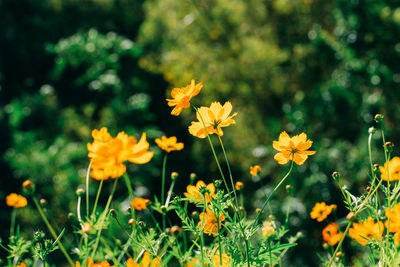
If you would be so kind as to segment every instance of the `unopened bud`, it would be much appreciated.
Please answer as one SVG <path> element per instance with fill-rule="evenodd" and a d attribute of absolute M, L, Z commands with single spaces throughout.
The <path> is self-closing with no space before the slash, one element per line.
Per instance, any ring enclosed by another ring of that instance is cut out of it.
<path fill-rule="evenodd" d="M 340 178 L 340 173 L 336 171 L 332 173 L 333 180 L 334 178 L 337 182 Z"/>
<path fill-rule="evenodd" d="M 117 213 L 115 209 L 111 209 L 110 208 L 109 213 L 112 217 L 116 217 Z"/>
<path fill-rule="evenodd" d="M 369 190 L 370 192 L 371 187 L 369 186 L 367 186 L 365 190 L 368 192 Z"/>
<path fill-rule="evenodd" d="M 40 198 L 40 203 L 43 207 L 47 205 L 47 200 L 43 198 L 41 200 Z"/>
<path fill-rule="evenodd" d="M 78 188 L 76 191 L 76 195 L 79 196 L 83 195 L 85 192 L 86 191 L 82 188 Z"/>
<path fill-rule="evenodd" d="M 348 213 L 348 215 L 346 217 L 347 220 L 350 221 L 354 220 L 355 218 L 356 217 L 354 212 L 352 212 Z"/>
<path fill-rule="evenodd" d="M 340 257 L 344 254 L 340 251 L 336 253 L 336 257 Z"/>
<path fill-rule="evenodd" d="M 373 171 L 375 172 L 379 172 L 379 164 L 374 164 L 373 167 Z"/>
<path fill-rule="evenodd" d="M 220 180 L 216 180 L 215 179 L 214 184 L 216 188 L 220 188 L 222 185 L 222 181 Z"/>
<path fill-rule="evenodd" d="M 132 218 L 128 220 L 128 224 L 131 225 L 136 221 Z"/>
<path fill-rule="evenodd" d="M 286 185 L 285 188 L 288 193 L 290 193 L 292 190 L 292 186 L 290 185 Z"/>
<path fill-rule="evenodd" d="M 324 249 L 327 249 L 329 247 L 328 243 L 324 242 L 322 245 Z"/>
<path fill-rule="evenodd" d="M 376 131 L 377 130 L 373 127 L 370 127 L 368 131 L 369 133 L 369 134 L 373 135 Z"/>
<path fill-rule="evenodd" d="M 173 181 L 177 179 L 179 177 L 179 173 L 177 172 L 172 172 L 171 174 L 171 178 Z"/>
<path fill-rule="evenodd" d="M 384 144 L 386 145 L 384 145 L 388 152 L 390 153 L 394 150 L 393 149 L 394 146 L 392 142 L 389 141 Z"/>
<path fill-rule="evenodd" d="M 376 114 L 374 117 L 374 120 L 377 121 L 375 122 L 379 124 L 382 123 L 384 116 L 380 114 Z"/>
<path fill-rule="evenodd" d="M 177 235 L 181 232 L 181 228 L 178 226 L 176 225 L 172 227 L 170 231 L 171 234 L 173 235 Z"/>
<path fill-rule="evenodd" d="M 197 177 L 196 173 L 191 173 L 190 176 L 190 180 L 193 182 Z"/>
<path fill-rule="evenodd" d="M 85 222 L 82 227 L 82 231 L 85 233 L 86 233 L 90 232 L 93 228 L 91 224 L 87 222 Z"/>
<path fill-rule="evenodd" d="M 160 207 L 162 211 L 163 212 L 165 213 L 167 210 L 166 206 L 163 205 Z"/>
<path fill-rule="evenodd" d="M 239 206 L 239 210 L 241 211 L 245 211 L 244 210 L 243 206 Z"/>
<path fill-rule="evenodd" d="M 36 231 L 34 234 L 34 239 L 38 241 L 42 240 L 45 236 L 45 234 L 41 231 Z"/>
<path fill-rule="evenodd" d="M 32 181 L 28 180 L 24 181 L 22 185 L 23 189 L 24 193 L 30 196 L 35 192 L 35 185 Z"/>
<path fill-rule="evenodd" d="M 237 183 L 236 181 L 235 188 L 238 192 L 239 191 L 243 189 L 244 187 L 244 183 L 239 181 Z"/>
<path fill-rule="evenodd" d="M 192 214 L 191 214 L 194 219 L 197 219 L 199 215 L 197 211 L 193 211 Z"/>
<path fill-rule="evenodd" d="M 259 209 L 258 207 L 255 211 L 256 213 L 260 213 L 261 211 L 260 207 Z"/>

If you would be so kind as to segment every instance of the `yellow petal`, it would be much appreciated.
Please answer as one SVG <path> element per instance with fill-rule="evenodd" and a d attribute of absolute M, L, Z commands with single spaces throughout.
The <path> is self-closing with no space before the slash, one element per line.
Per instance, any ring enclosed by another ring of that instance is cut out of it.
<path fill-rule="evenodd" d="M 284 153 L 279 152 L 281 153 L 277 153 L 274 157 L 274 158 L 278 163 L 283 165 L 284 164 L 288 163 L 289 162 L 289 158 L 286 157 L 282 154 Z"/>

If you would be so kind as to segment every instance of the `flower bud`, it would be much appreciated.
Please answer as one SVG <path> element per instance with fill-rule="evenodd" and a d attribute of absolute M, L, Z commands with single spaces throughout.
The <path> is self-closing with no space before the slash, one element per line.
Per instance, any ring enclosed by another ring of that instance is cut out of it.
<path fill-rule="evenodd" d="M 27 180 L 25 181 L 24 181 L 22 185 L 24 193 L 30 196 L 35 192 L 35 185 L 32 181 L 28 180 Z"/>
<path fill-rule="evenodd" d="M 179 176 L 179 173 L 177 172 L 172 172 L 171 174 L 171 178 L 174 182 Z"/>
<path fill-rule="evenodd" d="M 242 211 L 244 211 L 244 207 L 243 206 L 239 206 L 239 210 Z"/>
<path fill-rule="evenodd" d="M 336 257 L 340 257 L 344 254 L 340 251 L 336 253 Z"/>
<path fill-rule="evenodd" d="M 214 184 L 216 188 L 221 188 L 222 184 L 222 181 L 220 180 L 216 180 L 215 179 Z"/>
<path fill-rule="evenodd" d="M 196 173 L 191 173 L 190 176 L 190 180 L 193 182 L 197 177 Z"/>
<path fill-rule="evenodd" d="M 389 141 L 384 144 L 386 145 L 384 145 L 387 151 L 387 152 L 391 153 L 393 150 L 394 145 L 393 144 L 393 143 Z"/>
<path fill-rule="evenodd" d="M 40 231 L 36 231 L 34 234 L 34 239 L 37 241 L 41 241 L 45 236 L 44 232 Z"/>
<path fill-rule="evenodd" d="M 259 209 L 258 207 L 255 211 L 256 213 L 260 213 L 261 211 L 260 207 Z"/>
<path fill-rule="evenodd" d="M 375 173 L 379 172 L 379 164 L 374 164 L 373 166 L 373 170 Z"/>
<path fill-rule="evenodd" d="M 368 131 L 369 133 L 369 134 L 373 135 L 376 131 L 377 130 L 373 127 L 370 127 Z"/>
<path fill-rule="evenodd" d="M 369 190 L 370 192 L 371 187 L 369 186 L 367 186 L 365 190 L 368 192 Z"/>
<path fill-rule="evenodd" d="M 172 235 L 179 235 L 180 231 L 181 233 L 181 228 L 179 226 L 175 225 L 170 229 L 171 236 Z"/>
<path fill-rule="evenodd" d="M 47 200 L 43 198 L 39 200 L 41 201 L 40 202 L 41 206 L 45 207 L 47 204 Z"/>
<path fill-rule="evenodd" d="M 165 213 L 167 210 L 166 206 L 163 205 L 160 207 L 163 213 Z"/>
<path fill-rule="evenodd" d="M 86 191 L 82 188 L 78 188 L 76 191 L 76 195 L 79 196 L 83 195 L 85 192 Z"/>
<path fill-rule="evenodd" d="M 199 215 L 197 211 L 193 211 L 192 214 L 191 214 L 194 219 L 197 219 Z"/>
<path fill-rule="evenodd" d="M 352 212 L 348 213 L 348 215 L 346 217 L 347 220 L 350 221 L 354 220 L 355 218 L 356 217 L 354 212 Z"/>
<path fill-rule="evenodd" d="M 384 116 L 380 114 L 376 114 L 374 117 L 374 120 L 377 122 L 375 123 L 381 124 L 383 120 Z"/>
<path fill-rule="evenodd" d="M 87 222 L 86 222 L 82 225 L 82 229 L 83 233 L 87 233 L 91 231 L 93 228 L 91 224 Z"/>
<path fill-rule="evenodd" d="M 131 225 L 136 221 L 132 218 L 128 220 L 128 224 Z"/>
<path fill-rule="evenodd" d="M 286 185 L 285 188 L 288 193 L 290 193 L 292 190 L 292 186 L 290 185 Z"/>
<path fill-rule="evenodd" d="M 110 215 L 115 218 L 117 214 L 116 210 L 114 209 L 110 209 L 109 212 Z"/>
<path fill-rule="evenodd" d="M 340 177 L 340 173 L 336 171 L 332 173 L 332 176 L 334 180 L 339 181 Z"/>
<path fill-rule="evenodd" d="M 329 247 L 328 243 L 324 242 L 322 245 L 324 249 L 330 248 Z"/>

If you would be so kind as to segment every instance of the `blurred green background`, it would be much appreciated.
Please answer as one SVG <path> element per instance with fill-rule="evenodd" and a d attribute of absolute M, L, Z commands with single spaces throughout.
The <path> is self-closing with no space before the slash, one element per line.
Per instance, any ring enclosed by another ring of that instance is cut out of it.
<path fill-rule="evenodd" d="M 167 171 L 178 171 L 182 181 L 176 189 L 176 194 L 182 194 L 192 172 L 207 181 L 218 178 L 217 168 L 206 141 L 191 137 L 186 128 L 194 118 L 193 112 L 185 110 L 180 117 L 171 116 L 165 100 L 172 88 L 186 86 L 192 79 L 203 82 L 204 88 L 194 100 L 194 104 L 209 106 L 212 101 L 231 101 L 238 114 L 236 124 L 227 128 L 223 137 L 236 179 L 245 182 L 246 208 L 250 216 L 288 167 L 278 165 L 273 159 L 272 141 L 277 140 L 280 132 L 286 130 L 290 135 L 306 132 L 318 152 L 302 166 L 298 167 L 288 181 L 294 188 L 290 226 L 292 236 L 299 230 L 305 235 L 297 247 L 289 251 L 286 266 L 316 266 L 320 262 L 315 252 L 323 252 L 321 232 L 325 224 L 311 221 L 309 213 L 315 202 L 338 203 L 337 218 L 345 216 L 346 212 L 330 174 L 336 170 L 341 172 L 344 181 L 355 195 L 362 192 L 368 180 L 367 136 L 375 113 L 385 114 L 386 135 L 395 145 L 400 143 L 400 63 L 400 0 L 380 0 L 165 0 L 0 0 L 0 127 L 0 169 L 1 173 L 0 236 L 7 240 L 10 212 L 3 199 L 11 192 L 20 192 L 21 181 L 30 178 L 36 183 L 40 196 L 47 199 L 52 216 L 59 225 L 67 224 L 67 212 L 75 212 L 76 204 L 75 189 L 83 183 L 88 163 L 86 143 L 91 142 L 91 129 L 107 126 L 114 135 L 121 130 L 137 137 L 145 130 L 155 156 L 149 165 L 137 166 L 129 165 L 129 172 L 136 189 L 151 198 L 160 191 L 162 151 L 153 143 L 155 138 L 174 135 L 185 143 L 185 150 L 170 154 Z M 33 231 L 44 227 L 32 207 L 19 210 L 19 219 L 24 235 L 31 237 Z M 271 203 L 270 211 L 282 222 L 287 208 L 287 193 L 281 189 Z M 374 137 L 375 162 L 382 164 L 380 136 L 378 132 Z M 247 169 L 254 164 L 262 165 L 261 179 L 251 177 Z M 351 241 L 345 241 L 351 256 L 360 248 L 350 248 Z M 121 195 L 115 202 L 127 200 L 121 183 Z M 97 188 L 91 187 L 93 196 Z"/>

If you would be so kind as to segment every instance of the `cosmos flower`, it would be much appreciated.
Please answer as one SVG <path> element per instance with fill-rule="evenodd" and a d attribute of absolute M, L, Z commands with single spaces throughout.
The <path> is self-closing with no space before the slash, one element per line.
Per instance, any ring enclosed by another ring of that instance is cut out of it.
<path fill-rule="evenodd" d="M 334 204 L 330 205 L 326 205 L 325 201 L 320 203 L 316 203 L 311 212 L 310 215 L 312 219 L 316 219 L 319 222 L 323 221 L 332 211 L 332 210 L 337 208 L 337 205 Z"/>
<path fill-rule="evenodd" d="M 27 200 L 24 196 L 16 194 L 17 193 L 12 193 L 7 196 L 6 197 L 6 202 L 7 206 L 13 207 L 16 208 L 21 208 L 26 206 L 27 204 Z"/>
<path fill-rule="evenodd" d="M 169 152 L 174 151 L 178 151 L 183 149 L 184 148 L 184 144 L 181 142 L 177 142 L 177 138 L 174 136 L 167 138 L 166 136 L 162 136 L 160 140 L 160 138 L 157 138 L 155 141 L 158 146 L 165 151 Z"/>
<path fill-rule="evenodd" d="M 384 224 L 380 221 L 376 222 L 371 218 L 373 217 L 368 217 L 367 219 L 362 222 L 358 223 L 353 223 L 352 228 L 349 229 L 349 233 L 350 237 L 354 239 L 364 246 L 367 245 L 368 241 L 373 239 L 378 240 L 382 239 L 382 235 L 384 231 Z"/>
<path fill-rule="evenodd" d="M 307 151 L 312 145 L 313 141 L 307 140 L 307 136 L 304 132 L 299 135 L 296 135 L 291 138 L 284 130 L 280 135 L 278 141 L 273 141 L 273 148 L 279 151 L 273 158 L 280 164 L 286 164 L 291 160 L 295 162 L 296 164 L 301 165 L 307 160 L 308 156 L 316 153 L 316 151 Z"/>
<path fill-rule="evenodd" d="M 172 107 L 174 106 L 173 110 L 171 112 L 172 115 L 177 116 L 181 113 L 184 108 L 189 108 L 190 106 L 190 100 L 200 92 L 203 86 L 201 82 L 197 84 L 196 85 L 194 80 L 191 80 L 191 84 L 186 86 L 187 87 L 179 88 L 174 88 L 171 92 L 172 99 L 165 99 L 168 101 L 168 105 Z"/>
<path fill-rule="evenodd" d="M 337 244 L 341 239 L 343 235 L 343 233 L 338 231 L 339 228 L 337 223 L 331 223 L 328 225 L 322 230 L 323 240 L 328 243 L 328 245 L 332 246 Z"/>

